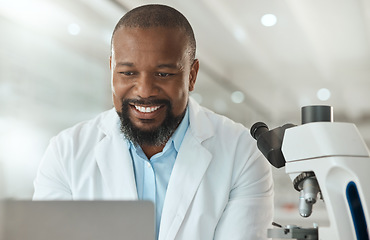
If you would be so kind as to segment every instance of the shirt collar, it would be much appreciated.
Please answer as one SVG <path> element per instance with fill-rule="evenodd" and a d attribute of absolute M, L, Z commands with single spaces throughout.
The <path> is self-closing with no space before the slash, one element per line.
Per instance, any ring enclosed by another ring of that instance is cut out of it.
<path fill-rule="evenodd" d="M 173 143 L 174 141 L 174 146 L 177 152 L 178 152 L 185 135 L 189 125 L 189 107 L 187 106 L 185 114 L 183 119 L 178 127 L 172 136 L 171 135 L 170 142 L 172 138 Z"/>

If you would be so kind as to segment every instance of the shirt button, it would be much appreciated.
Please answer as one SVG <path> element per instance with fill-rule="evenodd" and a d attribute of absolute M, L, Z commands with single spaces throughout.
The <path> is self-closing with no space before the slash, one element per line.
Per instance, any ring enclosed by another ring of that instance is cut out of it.
<path fill-rule="evenodd" d="M 147 167 L 150 168 L 151 166 L 151 165 L 148 161 L 147 163 Z"/>

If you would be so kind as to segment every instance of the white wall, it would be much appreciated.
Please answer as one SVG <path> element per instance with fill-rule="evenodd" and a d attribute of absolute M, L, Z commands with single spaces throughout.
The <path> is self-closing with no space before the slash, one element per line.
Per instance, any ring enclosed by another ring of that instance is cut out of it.
<path fill-rule="evenodd" d="M 91 117 L 103 110 L 111 107 L 109 71 L 107 58 L 104 65 L 97 61 L 79 53 L 47 32 L 38 31 L 24 24 L 0 17 L 0 27 L 1 31 L 0 46 L 0 158 L 2 190 L 2 194 L 9 198 L 31 198 L 33 190 L 32 183 L 39 162 L 50 138 L 62 129 L 68 127 L 77 122 Z M 107 56 L 109 56 L 109 44 L 106 43 Z M 70 37 L 67 32 L 65 37 Z"/>

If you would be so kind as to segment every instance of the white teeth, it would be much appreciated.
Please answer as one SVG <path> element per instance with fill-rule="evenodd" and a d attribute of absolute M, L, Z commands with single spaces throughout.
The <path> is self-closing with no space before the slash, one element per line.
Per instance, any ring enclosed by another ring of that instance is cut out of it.
<path fill-rule="evenodd" d="M 136 106 L 135 104 L 135 108 L 139 111 L 145 113 L 150 113 L 155 111 L 160 108 L 160 106 L 150 107 Z"/>

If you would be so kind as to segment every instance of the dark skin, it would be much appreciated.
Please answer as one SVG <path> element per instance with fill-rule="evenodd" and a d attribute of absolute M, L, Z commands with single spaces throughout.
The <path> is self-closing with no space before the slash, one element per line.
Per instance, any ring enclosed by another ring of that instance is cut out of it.
<path fill-rule="evenodd" d="M 111 81 L 114 105 L 117 111 L 121 111 L 122 99 L 164 99 L 169 100 L 172 104 L 172 112 L 175 116 L 179 116 L 184 113 L 187 105 L 189 94 L 194 88 L 199 68 L 199 60 L 191 60 L 188 51 L 188 41 L 186 35 L 180 30 L 173 28 L 156 27 L 148 28 L 132 28 L 122 27 L 116 31 L 113 38 L 112 45 L 112 54 L 110 58 Z M 149 130 L 157 127 L 165 120 L 167 107 L 164 105 L 130 105 L 129 110 L 129 118 L 135 126 L 143 130 Z M 164 145 L 158 146 L 145 145 L 141 147 L 149 160 L 155 154 L 163 151 Z"/>

